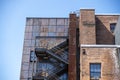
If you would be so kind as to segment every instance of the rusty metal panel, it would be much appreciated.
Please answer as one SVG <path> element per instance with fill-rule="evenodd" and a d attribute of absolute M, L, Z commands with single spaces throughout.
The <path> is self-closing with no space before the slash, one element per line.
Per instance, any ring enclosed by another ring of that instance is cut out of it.
<path fill-rule="evenodd" d="M 23 54 L 28 54 L 26 55 L 30 54 L 30 48 L 29 47 L 25 47 L 24 45 L 23 50 Z"/>
<path fill-rule="evenodd" d="M 57 19 L 57 25 L 65 25 L 64 20 L 65 19 Z"/>
<path fill-rule="evenodd" d="M 33 32 L 32 35 L 32 39 L 35 39 L 36 36 L 40 36 L 40 33 L 38 32 Z"/>
<path fill-rule="evenodd" d="M 26 54 L 23 54 L 22 58 L 22 62 L 29 62 L 29 60 L 30 56 Z"/>
<path fill-rule="evenodd" d="M 34 26 L 38 26 L 39 24 L 39 19 L 38 18 L 34 18 L 33 20 L 33 24 Z"/>
<path fill-rule="evenodd" d="M 35 45 L 36 44 L 35 46 L 41 48 L 46 48 L 47 46 L 47 40 L 45 39 L 36 39 Z"/>
<path fill-rule="evenodd" d="M 32 72 L 34 67 L 34 72 L 36 72 L 36 64 L 35 62 L 33 67 L 33 63 L 30 63 L 29 66 L 29 72 Z"/>
<path fill-rule="evenodd" d="M 41 26 L 40 29 L 40 33 L 43 32 L 49 33 L 48 32 L 48 26 Z"/>
<path fill-rule="evenodd" d="M 32 26 L 26 26 L 25 28 L 25 32 L 32 32 Z"/>
<path fill-rule="evenodd" d="M 49 32 L 56 32 L 56 26 L 48 26 L 49 30 Z"/>
<path fill-rule="evenodd" d="M 39 39 L 36 39 L 35 42 L 35 47 L 39 47 L 40 46 Z"/>
<path fill-rule="evenodd" d="M 22 70 L 28 70 L 29 66 L 29 63 L 25 62 L 23 62 L 22 65 Z"/>
<path fill-rule="evenodd" d="M 27 26 L 32 26 L 33 24 L 33 19 L 29 18 L 27 18 L 26 23 Z"/>
<path fill-rule="evenodd" d="M 31 40 L 31 46 L 35 46 L 35 40 Z"/>
<path fill-rule="evenodd" d="M 65 25 L 65 28 L 69 28 L 69 25 Z"/>
<path fill-rule="evenodd" d="M 66 27 L 63 26 L 57 26 L 57 32 L 64 32 L 66 30 L 64 28 Z"/>
<path fill-rule="evenodd" d="M 28 71 L 27 70 L 23 71 L 22 69 L 21 74 L 21 78 L 25 79 L 26 78 L 27 80 L 28 76 Z"/>
<path fill-rule="evenodd" d="M 65 19 L 64 22 L 65 20 L 65 25 L 67 25 L 68 27 L 69 23 L 69 19 Z"/>
<path fill-rule="evenodd" d="M 33 32 L 40 32 L 40 26 L 33 26 Z"/>
<path fill-rule="evenodd" d="M 34 51 L 35 47 L 35 45 L 33 46 L 31 46 L 30 49 L 32 51 Z M 32 43 L 31 42 L 31 44 L 32 44 Z"/>
<path fill-rule="evenodd" d="M 56 35 L 59 36 L 64 36 L 66 35 L 62 32 L 57 32 Z"/>
<path fill-rule="evenodd" d="M 24 46 L 31 46 L 31 40 L 24 40 Z"/>
<path fill-rule="evenodd" d="M 31 80 L 31 78 L 32 77 L 33 73 L 32 72 L 34 71 L 30 70 L 28 71 L 29 75 L 28 76 L 30 79 L 26 79 L 29 80 Z"/>
<path fill-rule="evenodd" d="M 67 39 L 64 39 L 60 38 L 62 39 L 50 38 L 39 38 L 41 39 L 36 39 L 36 44 L 35 42 L 36 46 L 37 47 L 50 49 L 54 47 L 55 46 L 56 46 L 61 43 L 65 41 Z"/>
<path fill-rule="evenodd" d="M 65 31 L 64 36 L 68 36 L 68 32 L 66 32 Z"/>
<path fill-rule="evenodd" d="M 48 36 L 56 36 L 56 33 L 54 32 L 50 32 L 49 31 Z"/>
<path fill-rule="evenodd" d="M 24 39 L 28 39 L 26 40 L 31 39 L 32 39 L 32 33 L 28 32 L 30 33 L 25 33 Z"/>
<path fill-rule="evenodd" d="M 42 32 L 41 31 L 40 36 L 48 36 L 48 33 L 44 32 Z"/>
<path fill-rule="evenodd" d="M 56 21 L 58 20 L 54 19 L 49 19 L 49 25 L 56 25 L 57 24 Z"/>
<path fill-rule="evenodd" d="M 41 25 L 48 25 L 48 19 L 41 19 Z"/>
<path fill-rule="evenodd" d="M 65 27 L 64 32 L 67 33 L 68 33 L 68 28 Z"/>

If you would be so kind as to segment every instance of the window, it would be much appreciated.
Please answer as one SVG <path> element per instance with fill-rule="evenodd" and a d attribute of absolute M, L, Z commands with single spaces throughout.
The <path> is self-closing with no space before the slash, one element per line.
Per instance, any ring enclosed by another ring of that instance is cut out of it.
<path fill-rule="evenodd" d="M 101 76 L 101 63 L 90 63 L 90 80 L 99 80 L 99 79 Z"/>
<path fill-rule="evenodd" d="M 32 52 L 31 50 L 30 55 L 30 62 L 33 62 L 37 60 L 37 58 L 33 50 Z"/>
<path fill-rule="evenodd" d="M 113 34 L 115 29 L 116 23 L 111 23 L 110 26 L 110 30 Z"/>

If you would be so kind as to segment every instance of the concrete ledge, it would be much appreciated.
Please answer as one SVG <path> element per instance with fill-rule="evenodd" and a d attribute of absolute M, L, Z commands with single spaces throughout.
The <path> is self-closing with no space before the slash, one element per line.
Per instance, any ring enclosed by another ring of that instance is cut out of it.
<path fill-rule="evenodd" d="M 83 48 L 120 48 L 120 45 L 87 45 L 81 44 L 80 47 Z"/>

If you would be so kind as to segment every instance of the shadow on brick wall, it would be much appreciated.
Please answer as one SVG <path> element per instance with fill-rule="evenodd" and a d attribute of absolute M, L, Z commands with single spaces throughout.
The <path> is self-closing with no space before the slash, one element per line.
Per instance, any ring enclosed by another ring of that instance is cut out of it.
<path fill-rule="evenodd" d="M 96 17 L 96 44 L 115 44 L 115 38 L 113 34 L 112 35 L 111 31 L 109 31 L 106 27 L 101 21 L 101 20 Z M 108 24 L 108 23 L 107 22 L 107 24 Z"/>

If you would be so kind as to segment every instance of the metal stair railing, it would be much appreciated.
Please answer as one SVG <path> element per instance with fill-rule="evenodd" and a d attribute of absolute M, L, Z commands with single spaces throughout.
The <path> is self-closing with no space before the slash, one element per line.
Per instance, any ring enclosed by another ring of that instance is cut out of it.
<path fill-rule="evenodd" d="M 57 59 L 66 64 L 68 64 L 68 60 L 63 59 L 62 57 L 56 54 L 49 50 L 47 50 L 46 53 L 47 53 L 53 57 Z"/>
<path fill-rule="evenodd" d="M 66 49 L 62 49 L 58 47 L 54 48 L 53 48 L 49 50 L 42 48 L 39 49 L 38 47 L 38 49 L 36 48 L 36 53 L 38 54 L 35 54 L 39 56 L 40 54 L 37 53 L 37 52 L 41 53 L 47 53 L 57 59 L 65 63 L 66 64 L 68 64 L 68 52 L 64 50 Z M 43 55 L 44 54 L 42 54 L 42 55 Z"/>
<path fill-rule="evenodd" d="M 36 72 L 36 76 L 46 78 L 49 80 L 50 79 L 51 80 L 51 78 L 53 78 L 56 80 L 59 80 L 58 75 L 59 74 L 61 74 L 61 70 L 62 71 L 66 69 L 66 65 L 62 63 L 54 63 L 56 64 L 52 63 L 55 65 L 52 69 L 45 69 L 47 70 L 40 69 L 38 68 Z M 52 79 L 52 80 L 53 80 L 54 79 Z"/>
<path fill-rule="evenodd" d="M 65 67 L 63 66 L 64 67 L 59 66 L 50 70 L 48 70 L 49 75 L 46 77 L 51 80 L 51 78 L 55 77 L 56 78 L 58 79 L 56 80 L 60 80 L 57 74 L 58 73 L 63 70 L 64 70 Z"/>
<path fill-rule="evenodd" d="M 58 76 L 50 70 L 38 70 L 40 71 L 36 73 L 36 77 L 37 75 L 40 79 L 41 78 L 49 80 L 52 78 L 52 80 L 59 80 L 59 76 Z M 51 76 L 51 74 L 52 74 L 52 75 Z"/>
<path fill-rule="evenodd" d="M 63 50 L 69 47 L 61 48 L 57 46 L 54 47 L 49 50 L 52 50 L 56 52 L 62 50 Z"/>
<path fill-rule="evenodd" d="M 50 70 L 48 70 L 56 74 L 65 68 L 66 67 L 62 67 L 58 65 L 57 67 Z"/>
<path fill-rule="evenodd" d="M 52 65 L 56 67 L 66 65 L 64 64 L 60 61 L 57 60 L 53 58 L 50 58 L 49 61 L 51 64 Z"/>
<path fill-rule="evenodd" d="M 65 49 L 62 49 L 58 47 L 54 47 L 56 48 L 52 48 L 50 51 L 55 53 L 57 55 L 62 58 L 66 61 L 68 62 L 68 53 L 69 52 L 65 51 Z"/>
<path fill-rule="evenodd" d="M 67 47 L 67 41 L 65 41 L 51 48 L 47 48 L 48 44 L 46 45 L 46 48 L 45 47 L 42 47 L 42 48 L 35 48 L 35 52 L 37 56 L 44 55 L 44 54 L 42 54 L 42 53 L 47 53 L 53 57 L 63 62 L 63 63 L 68 64 L 68 52 L 65 51 L 65 49 L 63 49 Z M 40 54 L 41 53 L 41 54 Z"/>
<path fill-rule="evenodd" d="M 47 75 L 47 80 L 60 80 L 58 75 L 54 74 L 56 73 L 51 73 L 48 77 Z M 52 75 L 51 76 L 51 74 L 52 74 Z"/>
<path fill-rule="evenodd" d="M 36 76 L 43 77 L 47 78 L 48 80 L 52 78 L 56 79 L 54 80 L 59 80 L 59 76 L 57 76 L 56 72 L 60 71 L 61 68 L 63 68 L 59 65 L 55 65 L 58 66 L 51 69 L 43 70 L 41 69 L 36 71 L 36 73 L 37 71 Z"/>

